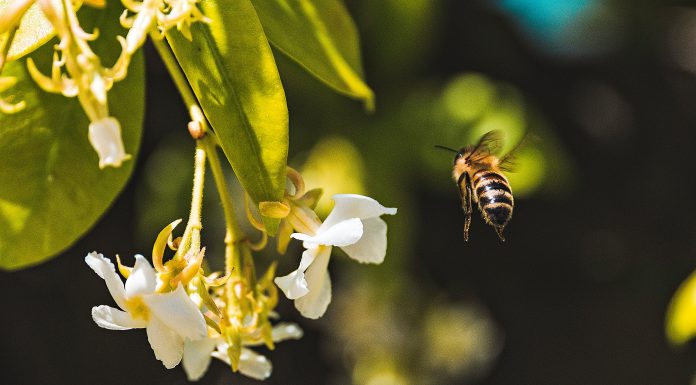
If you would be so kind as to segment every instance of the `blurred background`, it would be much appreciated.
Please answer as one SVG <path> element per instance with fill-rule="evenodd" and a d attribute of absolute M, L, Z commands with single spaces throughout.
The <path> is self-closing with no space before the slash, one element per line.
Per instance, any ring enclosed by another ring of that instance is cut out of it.
<path fill-rule="evenodd" d="M 664 316 L 671 294 L 696 266 L 695 186 L 696 102 L 696 1 L 623 0 L 347 0 L 361 34 L 366 77 L 377 96 L 377 112 L 366 115 L 359 103 L 335 94 L 281 55 L 276 55 L 288 99 L 291 129 L 290 165 L 302 171 L 308 187 L 326 187 L 319 211 L 330 211 L 332 194 L 342 192 L 364 193 L 400 211 L 389 219 L 389 246 L 386 262 L 380 266 L 359 265 L 334 252 L 330 269 L 334 285 L 334 298 L 325 317 L 317 322 L 302 319 L 289 301 L 281 298 L 280 317 L 300 323 L 307 334 L 302 340 L 283 343 L 267 354 L 275 366 L 268 384 L 487 384 L 695 384 L 696 346 L 673 350 L 664 338 Z M 91 306 L 112 302 L 102 282 L 84 265 L 83 256 L 93 249 L 132 263 L 134 253 L 148 254 L 157 232 L 166 224 L 188 214 L 194 144 L 184 129 L 188 119 L 174 88 L 153 50 L 148 50 L 148 104 L 142 152 L 130 184 L 95 228 L 63 255 L 40 266 L 13 273 L 0 272 L 0 361 L 2 384 L 187 384 L 180 367 L 167 372 L 154 358 L 143 331 L 115 332 L 97 328 L 89 317 Z M 436 144 L 460 148 L 494 128 L 506 133 L 505 151 L 527 138 L 518 152 L 517 172 L 508 174 L 517 201 L 503 244 L 475 211 L 468 244 L 462 240 L 463 213 L 451 175 L 452 154 L 432 147 Z M 210 256 L 221 255 L 223 217 L 212 182 L 208 184 L 203 236 Z M 215 361 L 201 384 L 252 384 L 257 382 L 229 372 L 229 367 Z M 279 275 L 296 267 L 302 249 L 294 242 L 286 255 L 265 254 L 261 267 L 279 258 Z"/>

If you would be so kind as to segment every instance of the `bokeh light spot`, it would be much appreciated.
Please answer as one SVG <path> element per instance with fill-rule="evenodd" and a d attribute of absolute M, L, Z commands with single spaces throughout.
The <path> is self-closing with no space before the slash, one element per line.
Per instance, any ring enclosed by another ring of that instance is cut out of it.
<path fill-rule="evenodd" d="M 319 202 L 316 209 L 319 216 L 325 217 L 333 207 L 332 195 L 343 193 L 365 194 L 364 179 L 364 164 L 361 154 L 352 142 L 342 137 L 335 136 L 321 139 L 311 151 L 302 169 L 303 178 L 308 189 L 317 188 L 323 188 L 323 197 Z"/>
<path fill-rule="evenodd" d="M 462 123 L 466 123 L 476 119 L 483 114 L 493 101 L 495 93 L 495 86 L 485 77 L 476 73 L 468 73 L 454 78 L 445 88 L 443 94 L 443 100 L 447 113 L 454 119 Z"/>

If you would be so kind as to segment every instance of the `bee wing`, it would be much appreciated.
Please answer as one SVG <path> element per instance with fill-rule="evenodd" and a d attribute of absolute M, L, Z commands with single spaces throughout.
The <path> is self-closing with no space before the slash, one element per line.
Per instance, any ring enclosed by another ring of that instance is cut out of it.
<path fill-rule="evenodd" d="M 510 172 L 514 171 L 516 169 L 517 165 L 517 159 L 516 155 L 511 152 L 506 155 L 502 158 L 501 159 L 498 165 L 498 168 L 503 171 Z"/>
<path fill-rule="evenodd" d="M 510 172 L 514 170 L 517 164 L 517 155 L 521 149 L 530 145 L 530 142 L 534 141 L 535 137 L 530 134 L 525 134 L 525 136 L 517 143 L 513 149 L 500 159 L 498 166 L 501 170 L 505 171 Z"/>
<path fill-rule="evenodd" d="M 500 150 L 502 146 L 504 137 L 500 130 L 492 130 L 483 135 L 473 149 L 469 158 L 474 163 L 475 163 Z"/>

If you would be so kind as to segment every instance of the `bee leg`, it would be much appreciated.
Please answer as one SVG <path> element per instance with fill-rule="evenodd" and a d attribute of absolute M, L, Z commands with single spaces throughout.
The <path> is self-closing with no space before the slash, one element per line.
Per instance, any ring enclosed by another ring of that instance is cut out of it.
<path fill-rule="evenodd" d="M 464 234 L 464 238 L 468 243 L 468 236 L 471 223 L 472 213 L 473 209 L 472 208 L 472 192 L 470 184 L 468 180 L 468 175 L 467 178 L 467 188 L 466 186 L 467 192 L 465 215 Z"/>
<path fill-rule="evenodd" d="M 497 234 L 503 243 L 504 241 L 505 243 L 505 239 L 502 233 L 502 232 L 504 228 L 502 227 L 495 227 L 495 230 Z"/>
<path fill-rule="evenodd" d="M 471 185 L 468 173 L 464 172 L 459 178 L 458 183 L 459 191 L 462 202 L 462 206 L 465 216 L 465 221 L 464 225 L 463 234 L 464 240 L 468 242 L 468 235 L 471 222 L 472 212 L 472 192 Z M 464 188 L 462 188 L 462 182 L 464 182 Z"/>

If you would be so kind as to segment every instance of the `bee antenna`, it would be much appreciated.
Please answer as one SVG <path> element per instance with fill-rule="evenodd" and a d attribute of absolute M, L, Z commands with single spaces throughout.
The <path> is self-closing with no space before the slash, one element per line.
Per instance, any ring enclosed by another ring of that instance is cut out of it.
<path fill-rule="evenodd" d="M 452 152 L 459 153 L 459 151 L 451 148 L 449 147 L 444 146 L 440 145 L 436 145 L 433 147 L 437 148 L 450 151 Z"/>

